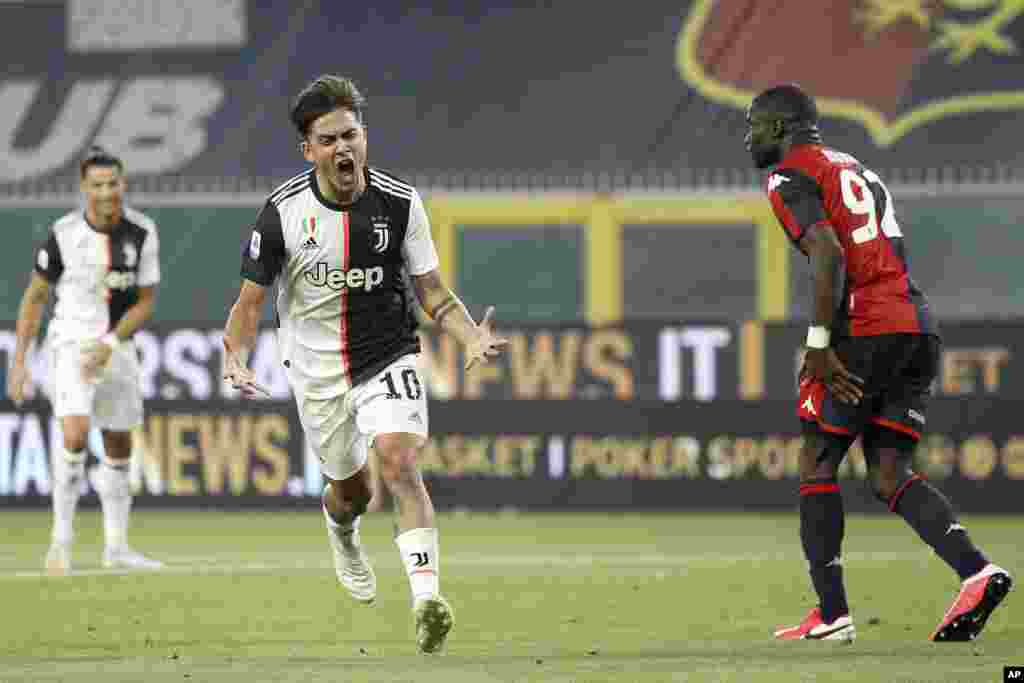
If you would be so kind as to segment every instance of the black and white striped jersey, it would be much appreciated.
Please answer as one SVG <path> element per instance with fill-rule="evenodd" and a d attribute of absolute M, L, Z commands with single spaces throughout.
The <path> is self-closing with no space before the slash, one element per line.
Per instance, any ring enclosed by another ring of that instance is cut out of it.
<path fill-rule="evenodd" d="M 277 308 L 281 354 L 291 371 L 301 377 L 308 398 L 335 397 L 371 377 L 400 356 L 420 351 L 414 309 L 404 275 L 421 275 L 437 268 L 438 260 L 423 202 L 416 189 L 392 175 L 374 168 L 366 169 L 366 191 L 350 206 L 340 206 L 321 196 L 313 169 L 297 176 L 277 188 L 266 201 L 243 248 L 242 277 L 263 286 L 278 284 Z"/>
<path fill-rule="evenodd" d="M 55 222 L 46 241 L 36 253 L 35 270 L 55 287 L 56 303 L 48 332 L 49 343 L 99 338 L 114 328 L 130 307 L 138 301 L 138 288 L 156 285 L 160 279 L 159 252 L 156 225 L 147 215 L 126 207 L 120 222 L 108 231 L 101 231 L 91 226 L 82 210 L 68 213 Z"/>

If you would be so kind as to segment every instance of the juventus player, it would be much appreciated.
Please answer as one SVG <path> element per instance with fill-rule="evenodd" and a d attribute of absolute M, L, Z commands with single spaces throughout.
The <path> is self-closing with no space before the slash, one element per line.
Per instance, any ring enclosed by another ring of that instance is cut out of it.
<path fill-rule="evenodd" d="M 247 396 L 262 390 L 245 364 L 256 335 L 267 287 L 276 282 L 280 354 L 295 395 L 304 432 L 328 481 L 323 494 L 323 509 L 338 580 L 358 602 L 372 603 L 376 595 L 376 577 L 360 545 L 359 520 L 372 497 L 366 455 L 373 446 L 383 479 L 396 503 L 398 533 L 396 542 L 411 585 L 417 647 L 424 653 L 440 650 L 453 623 L 452 611 L 439 590 L 438 534 L 431 501 L 415 461 L 428 433 L 427 403 L 416 359 L 420 349 L 413 306 L 402 278 L 407 270 L 421 307 L 464 346 L 467 367 L 496 355 L 506 342 L 492 334 L 490 307 L 478 326 L 438 274 L 438 260 L 423 203 L 416 189 L 386 172 L 367 166 L 367 133 L 364 123 L 365 99 L 350 79 L 324 74 L 308 85 L 295 99 L 290 117 L 300 136 L 300 150 L 312 168 L 287 181 L 269 196 L 244 247 L 241 289 L 225 329 L 225 379 Z"/>
<path fill-rule="evenodd" d="M 132 337 L 153 313 L 156 286 L 160 278 L 156 225 L 150 218 L 121 204 L 125 185 L 121 160 L 99 148 L 92 148 L 80 165 L 81 188 L 85 198 L 85 209 L 69 213 L 55 222 L 44 245 L 37 252 L 34 273 L 21 301 L 17 326 L 17 347 L 8 380 L 8 394 L 18 405 L 24 400 L 27 380 L 26 353 L 39 331 L 41 317 L 52 288 L 57 300 L 45 344 L 50 357 L 50 397 L 63 434 L 63 448 L 53 457 L 53 531 L 45 566 L 51 574 L 70 573 L 74 515 L 84 476 L 87 438 L 92 425 L 101 429 L 105 454 L 93 482 L 102 504 L 105 540 L 103 566 L 154 569 L 163 565 L 136 552 L 127 545 L 128 518 L 132 500 L 128 479 L 133 429 L 142 424 L 142 401 L 137 354 Z"/>

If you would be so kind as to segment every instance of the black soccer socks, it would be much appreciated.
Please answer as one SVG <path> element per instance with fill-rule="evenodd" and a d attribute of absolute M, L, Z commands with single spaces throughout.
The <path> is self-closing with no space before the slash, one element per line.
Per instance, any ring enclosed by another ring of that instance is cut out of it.
<path fill-rule="evenodd" d="M 949 500 L 941 493 L 918 475 L 914 475 L 904 482 L 889 501 L 889 509 L 901 515 L 927 545 L 933 548 L 937 555 L 956 571 L 962 580 L 980 572 L 988 563 L 987 558 L 973 544 L 963 526 L 958 523 Z"/>
<path fill-rule="evenodd" d="M 836 479 L 817 479 L 800 483 L 800 533 L 805 555 L 809 563 L 812 582 L 820 601 L 823 622 L 830 623 L 838 617 L 848 614 L 849 610 L 846 599 L 840 555 L 844 531 L 844 514 L 841 494 Z"/>

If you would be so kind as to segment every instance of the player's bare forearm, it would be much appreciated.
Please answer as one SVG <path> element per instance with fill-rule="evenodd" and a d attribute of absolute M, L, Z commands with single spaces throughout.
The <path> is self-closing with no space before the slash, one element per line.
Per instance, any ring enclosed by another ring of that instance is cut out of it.
<path fill-rule="evenodd" d="M 443 282 L 438 271 L 434 270 L 423 275 L 413 277 L 414 288 L 420 303 L 426 313 L 444 330 L 453 336 L 463 347 L 476 337 L 477 326 L 461 301 Z"/>
<path fill-rule="evenodd" d="M 38 334 L 44 310 L 49 297 L 49 283 L 37 274 L 33 273 L 32 279 L 21 299 L 16 327 L 16 346 L 13 363 L 22 367 L 26 361 L 27 351 Z"/>
<path fill-rule="evenodd" d="M 117 338 L 123 341 L 129 339 L 151 318 L 155 308 L 155 286 L 140 287 L 138 301 L 127 309 L 113 331 Z"/>
<path fill-rule="evenodd" d="M 837 299 L 843 283 L 843 255 L 842 248 L 831 226 L 823 222 L 812 226 L 807 232 L 804 241 L 811 264 L 814 279 L 813 296 L 813 325 L 831 329 L 838 304 Z"/>
<path fill-rule="evenodd" d="M 244 363 L 255 342 L 264 304 L 265 288 L 246 279 L 243 284 L 238 298 L 232 308 L 225 326 L 224 337 L 226 346 L 233 352 L 240 354 L 240 360 Z"/>

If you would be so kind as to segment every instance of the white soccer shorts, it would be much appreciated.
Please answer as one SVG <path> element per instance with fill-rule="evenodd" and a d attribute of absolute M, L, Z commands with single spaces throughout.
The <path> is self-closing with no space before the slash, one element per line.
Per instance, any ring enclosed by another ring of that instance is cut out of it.
<path fill-rule="evenodd" d="M 75 415 L 83 415 L 91 417 L 91 426 L 104 430 L 117 431 L 129 431 L 143 422 L 143 404 L 137 351 L 133 342 L 122 342 L 112 354 L 106 368 L 96 380 L 91 382 L 82 377 L 82 356 L 86 342 L 73 341 L 61 343 L 50 350 L 50 369 L 47 389 L 57 418 Z"/>
<path fill-rule="evenodd" d="M 328 399 L 312 399 L 305 396 L 303 379 L 290 375 L 307 444 L 319 460 L 321 472 L 327 477 L 336 481 L 350 478 L 364 466 L 374 439 L 378 434 L 395 433 L 413 433 L 425 440 L 428 434 L 428 420 L 426 386 L 418 367 L 420 356 L 411 354 L 397 359 L 376 375 L 340 396 Z"/>

